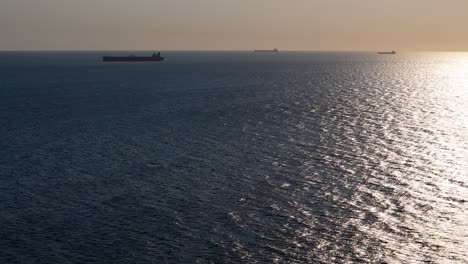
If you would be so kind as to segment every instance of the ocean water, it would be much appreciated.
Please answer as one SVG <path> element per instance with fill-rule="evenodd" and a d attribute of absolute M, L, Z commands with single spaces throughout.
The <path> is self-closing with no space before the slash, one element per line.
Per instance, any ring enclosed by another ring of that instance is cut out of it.
<path fill-rule="evenodd" d="M 0 263 L 428 263 L 468 263 L 468 53 L 420 53 L 385 56 L 368 53 L 281 52 L 277 53 L 229 52 L 162 52 L 167 61 L 160 63 L 101 63 L 100 57 L 112 52 L 2 52 L 0 56 Z"/>

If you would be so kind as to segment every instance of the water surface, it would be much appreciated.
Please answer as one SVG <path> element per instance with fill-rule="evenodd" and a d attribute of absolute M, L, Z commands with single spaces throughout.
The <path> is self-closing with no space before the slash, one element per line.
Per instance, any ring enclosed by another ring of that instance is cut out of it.
<path fill-rule="evenodd" d="M 401 54 L 393 56 L 381 56 L 369 53 L 309 53 L 291 52 L 269 53 L 237 52 L 163 52 L 167 60 L 162 63 L 102 63 L 99 58 L 112 52 L 0 52 L 0 263 L 196 263 L 422 263 L 468 263 L 468 53 Z"/>

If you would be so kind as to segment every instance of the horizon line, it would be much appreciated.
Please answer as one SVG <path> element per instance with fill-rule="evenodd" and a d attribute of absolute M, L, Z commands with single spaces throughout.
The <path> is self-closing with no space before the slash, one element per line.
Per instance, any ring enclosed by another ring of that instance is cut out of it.
<path fill-rule="evenodd" d="M 143 51 L 150 51 L 173 52 L 252 52 L 257 49 L 107 49 L 58 49 L 17 49 L 19 50 L 11 49 L 0 49 L 0 52 L 112 52 Z M 388 50 L 316 50 L 312 49 L 308 50 L 296 49 L 277 49 L 281 52 L 347 52 L 366 53 L 384 51 Z M 439 52 L 443 53 L 448 52 L 464 53 L 468 52 L 468 50 L 399 50 L 394 50 L 400 53 L 408 53 L 431 52 Z"/>

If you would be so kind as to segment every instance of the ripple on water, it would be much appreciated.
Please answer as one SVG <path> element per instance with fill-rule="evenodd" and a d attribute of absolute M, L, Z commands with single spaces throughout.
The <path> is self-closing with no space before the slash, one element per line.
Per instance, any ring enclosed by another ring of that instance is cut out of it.
<path fill-rule="evenodd" d="M 1 225 L 0 260 L 6 263 L 40 262 L 133 263 L 393 263 L 468 263 L 468 178 L 468 124 L 467 57 L 462 55 L 400 55 L 391 59 L 364 54 L 280 53 L 275 58 L 231 53 L 174 53 L 171 63 L 152 65 L 97 65 L 88 53 L 88 60 L 72 65 L 55 62 L 25 67 L 0 65 L 0 132 L 2 136 L 0 154 Z"/>

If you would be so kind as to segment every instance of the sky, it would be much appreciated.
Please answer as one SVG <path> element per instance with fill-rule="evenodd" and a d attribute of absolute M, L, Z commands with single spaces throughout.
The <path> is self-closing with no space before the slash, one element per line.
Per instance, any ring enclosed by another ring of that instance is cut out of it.
<path fill-rule="evenodd" d="M 282 50 L 366 51 L 385 50 L 428 51 L 468 51 L 468 0 L 244 0 L 41 0 L 0 0 L 0 50 L 205 50 L 245 50 L 278 48 Z"/>

